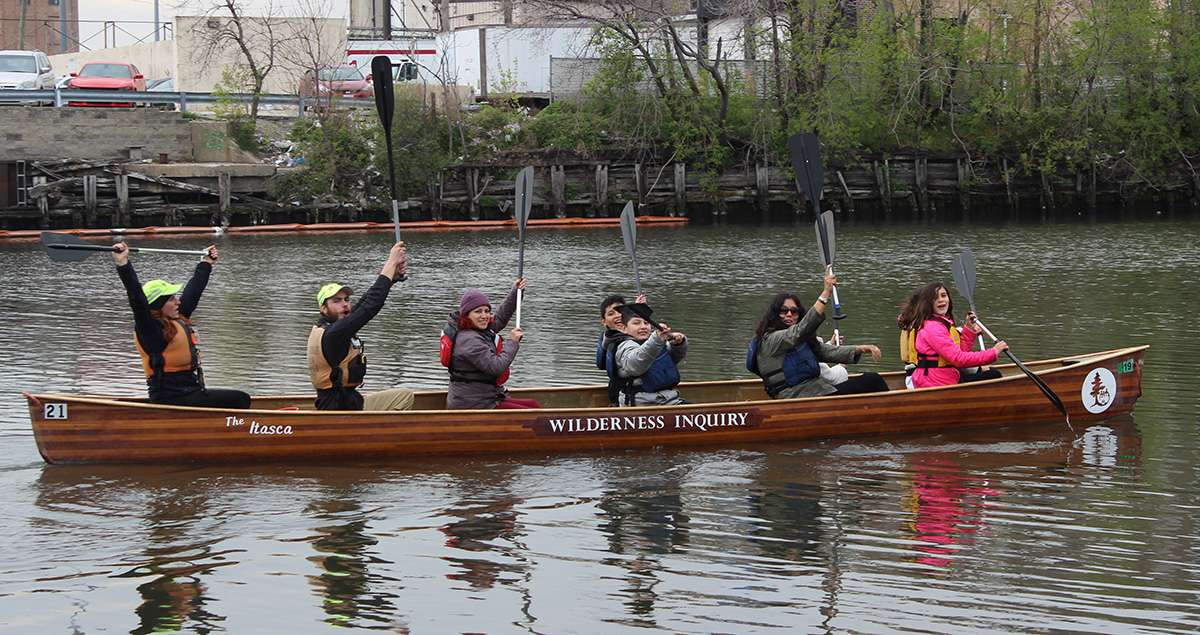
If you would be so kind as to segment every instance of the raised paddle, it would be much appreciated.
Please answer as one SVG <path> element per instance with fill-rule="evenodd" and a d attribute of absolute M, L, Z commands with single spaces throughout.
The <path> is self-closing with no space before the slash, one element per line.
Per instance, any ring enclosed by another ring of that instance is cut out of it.
<path fill-rule="evenodd" d="M 401 240 L 399 223 L 398 200 L 396 189 L 392 138 L 391 134 L 394 110 L 394 84 L 392 80 L 392 69 L 389 57 L 381 55 L 373 58 L 371 64 L 375 103 L 378 115 L 385 134 L 385 141 L 388 164 L 392 211 L 396 242 Z"/>
<path fill-rule="evenodd" d="M 799 187 L 812 202 L 816 218 L 815 226 L 820 257 L 825 268 L 832 273 L 835 254 L 835 241 L 834 224 L 832 212 L 822 213 L 820 206 L 824 178 L 817 134 L 799 133 L 789 138 L 788 147 L 796 181 Z M 834 313 L 832 317 L 836 320 L 844 319 L 846 315 L 842 310 L 836 286 L 833 291 Z M 839 329 L 835 321 L 834 327 L 834 344 L 840 344 L 841 338 Z"/>
<path fill-rule="evenodd" d="M 395 235 L 395 242 L 401 242 L 401 234 L 394 164 L 392 137 L 391 133 L 394 113 L 394 84 L 392 76 L 392 66 L 389 57 L 380 55 L 373 58 L 371 64 L 371 70 L 376 108 L 384 133 L 388 165 L 392 215 Z M 407 275 L 401 275 L 399 280 L 405 280 Z"/>
<path fill-rule="evenodd" d="M 99 245 L 88 243 L 72 235 L 46 231 L 41 233 L 41 241 L 50 260 L 56 262 L 74 262 L 81 261 L 98 252 L 116 252 L 116 247 L 109 245 Z M 203 256 L 207 255 L 208 250 L 182 250 L 136 247 L 128 247 L 129 252 L 159 253 Z"/>
<path fill-rule="evenodd" d="M 625 248 L 628 254 L 631 259 L 634 271 L 636 288 L 638 296 L 643 295 L 642 291 L 636 246 L 636 220 L 634 210 L 634 203 L 631 201 L 625 205 L 620 215 L 620 225 Z"/>
<path fill-rule="evenodd" d="M 975 258 L 972 251 L 968 248 L 964 248 L 962 252 L 954 258 L 952 271 L 956 288 L 967 300 L 972 312 L 977 314 L 975 321 L 987 336 L 994 342 L 999 340 L 978 318 L 975 305 L 974 296 L 976 277 Z M 1057 395 L 1043 380 L 1031 371 L 1009 350 L 1005 350 L 1004 354 L 1021 370 L 1028 376 L 1064 417 L 1069 427 L 1070 421 L 1065 406 Z"/>
<path fill-rule="evenodd" d="M 526 225 L 530 214 L 532 201 L 532 188 L 534 172 L 533 167 L 526 167 L 520 171 L 517 177 L 515 189 L 515 211 L 518 228 L 519 241 L 518 250 L 518 278 L 523 277 L 524 254 Z M 516 327 L 521 328 L 521 312 L 523 296 L 523 289 L 519 289 L 517 294 L 516 313 Z"/>

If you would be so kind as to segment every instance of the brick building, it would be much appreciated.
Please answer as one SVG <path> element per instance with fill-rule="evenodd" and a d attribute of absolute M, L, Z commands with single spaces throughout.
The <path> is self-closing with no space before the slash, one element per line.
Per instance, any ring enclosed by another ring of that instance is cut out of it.
<path fill-rule="evenodd" d="M 0 0 L 0 50 L 11 49 L 40 50 L 50 54 L 79 51 L 78 0 Z M 26 2 L 24 45 L 20 43 L 21 2 Z M 66 8 L 65 49 L 60 11 L 64 8 Z"/>

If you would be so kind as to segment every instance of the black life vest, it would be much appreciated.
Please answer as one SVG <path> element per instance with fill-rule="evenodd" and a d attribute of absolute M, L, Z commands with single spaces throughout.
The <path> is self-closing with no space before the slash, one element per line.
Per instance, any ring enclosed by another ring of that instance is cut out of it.
<path fill-rule="evenodd" d="M 781 369 L 765 374 L 760 372 L 757 356 L 762 339 L 757 337 L 749 342 L 746 357 L 746 369 L 763 379 L 765 391 L 773 398 L 783 390 L 820 375 L 819 362 L 809 341 L 802 342 L 785 353 Z"/>
<path fill-rule="evenodd" d="M 610 380 L 609 394 L 612 398 L 614 385 L 618 390 L 618 394 L 626 396 L 624 405 L 634 405 L 634 395 L 639 392 L 647 392 L 652 393 L 674 388 L 681 380 L 677 365 L 671 356 L 669 347 L 665 346 L 658 356 L 644 374 L 639 377 L 621 378 L 615 356 L 616 350 L 621 343 L 634 338 L 623 332 L 618 335 L 608 338 L 605 347 L 605 368 Z"/>
<path fill-rule="evenodd" d="M 502 386 L 510 378 L 510 369 L 506 368 L 499 377 L 494 377 L 474 368 L 465 369 L 455 366 L 453 360 L 453 351 L 456 337 L 459 332 L 459 311 L 454 311 L 443 328 L 439 341 L 439 359 L 442 365 L 447 368 L 452 382 L 493 383 L 497 386 Z M 493 335 L 497 355 L 503 352 L 503 340 L 499 333 L 491 330 L 493 325 L 489 325 L 488 332 Z"/>

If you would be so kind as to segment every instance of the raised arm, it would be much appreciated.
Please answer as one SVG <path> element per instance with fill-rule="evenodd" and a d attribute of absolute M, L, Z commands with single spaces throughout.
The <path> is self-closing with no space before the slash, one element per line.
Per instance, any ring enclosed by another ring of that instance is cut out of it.
<path fill-rule="evenodd" d="M 118 275 L 126 291 L 128 301 L 133 313 L 136 334 L 144 349 L 150 352 L 159 352 L 165 348 L 165 344 L 160 327 L 151 314 L 149 306 L 133 266 L 128 260 L 128 252 L 125 243 L 118 243 L 114 246 L 119 250 L 112 253 L 116 263 Z"/>
<path fill-rule="evenodd" d="M 646 341 L 639 345 L 631 340 L 627 340 L 619 344 L 614 356 L 621 376 L 630 377 L 637 377 L 647 372 L 653 363 L 661 353 L 665 343 L 658 331 L 654 331 Z"/>

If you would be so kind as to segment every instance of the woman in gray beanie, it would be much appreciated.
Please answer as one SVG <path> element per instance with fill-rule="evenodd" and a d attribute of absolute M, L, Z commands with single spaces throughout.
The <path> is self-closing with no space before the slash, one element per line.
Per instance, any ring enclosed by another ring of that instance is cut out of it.
<path fill-rule="evenodd" d="M 509 376 L 509 369 L 518 351 L 524 332 L 519 328 L 513 328 L 506 343 L 499 334 L 515 311 L 518 290 L 525 288 L 526 278 L 517 279 L 499 310 L 493 314 L 491 304 L 486 295 L 477 289 L 468 289 L 463 292 L 458 311 L 451 313 L 442 335 L 442 363 L 448 367 L 450 378 L 447 400 L 447 409 L 513 409 L 541 407 L 536 400 L 514 399 L 509 396 L 504 386 Z"/>

